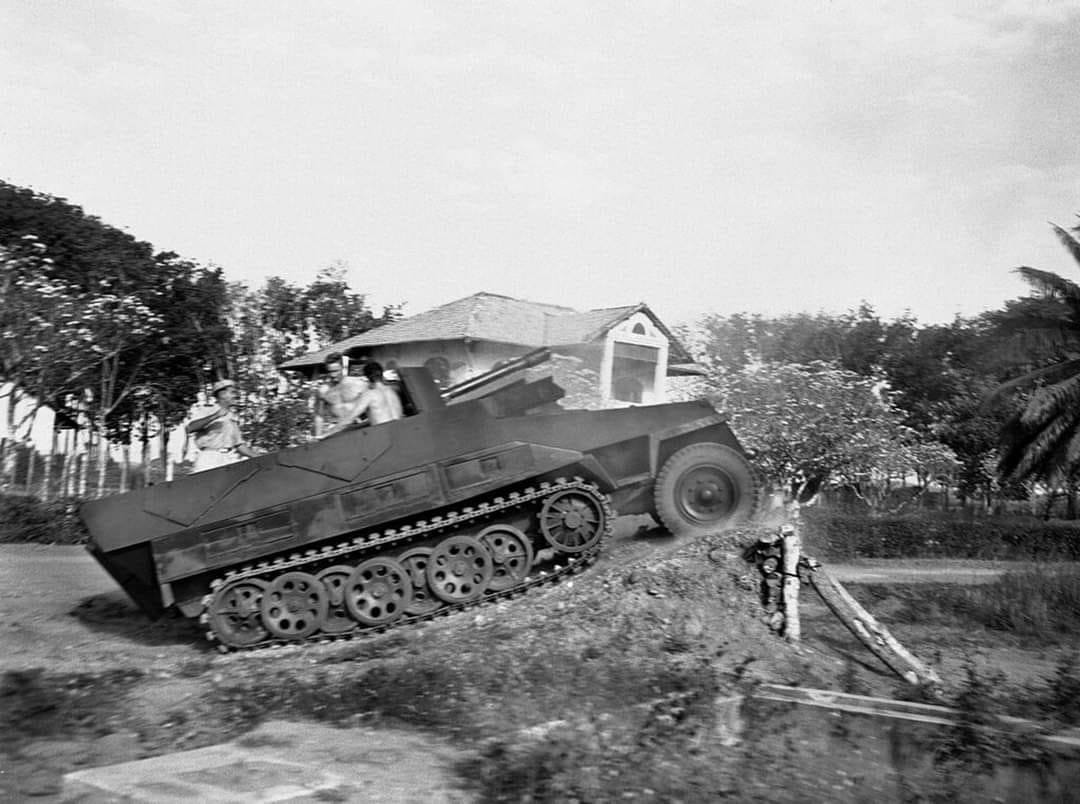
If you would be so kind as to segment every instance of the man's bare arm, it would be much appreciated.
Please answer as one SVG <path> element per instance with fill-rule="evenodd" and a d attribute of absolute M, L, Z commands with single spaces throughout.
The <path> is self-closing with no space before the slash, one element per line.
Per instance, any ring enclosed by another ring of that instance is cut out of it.
<path fill-rule="evenodd" d="M 194 420 L 185 427 L 187 433 L 196 433 L 203 430 L 214 421 L 224 415 L 225 411 L 219 408 L 212 413 Z"/>
<path fill-rule="evenodd" d="M 348 414 L 341 417 L 339 423 L 321 435 L 320 438 L 325 438 L 342 431 L 357 424 L 360 417 L 367 410 L 371 403 L 371 396 L 370 391 L 365 391 L 355 402 L 352 406 Z"/>

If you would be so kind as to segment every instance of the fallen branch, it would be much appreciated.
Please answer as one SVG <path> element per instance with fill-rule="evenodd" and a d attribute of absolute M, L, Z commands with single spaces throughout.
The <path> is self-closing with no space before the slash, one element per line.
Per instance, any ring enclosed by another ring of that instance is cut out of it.
<path fill-rule="evenodd" d="M 830 609 L 860 641 L 897 675 L 912 684 L 925 687 L 936 695 L 941 686 L 941 679 L 933 669 L 913 655 L 880 623 L 832 576 L 816 560 L 803 556 L 799 566 L 802 575 L 807 579 Z"/>

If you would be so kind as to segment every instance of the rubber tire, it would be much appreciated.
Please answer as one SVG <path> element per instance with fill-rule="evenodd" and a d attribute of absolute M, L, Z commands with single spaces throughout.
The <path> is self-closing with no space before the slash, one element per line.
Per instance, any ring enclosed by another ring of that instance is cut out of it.
<path fill-rule="evenodd" d="M 702 442 L 684 447 L 669 457 L 657 475 L 653 490 L 654 504 L 659 522 L 673 534 L 681 536 L 695 536 L 721 532 L 747 521 L 756 513 L 760 496 L 760 485 L 757 474 L 749 462 L 735 449 L 718 443 Z M 680 478 L 686 473 L 700 467 L 712 467 L 725 474 L 733 486 L 737 499 L 731 514 L 709 521 L 704 521 L 690 516 L 677 503 L 677 491 Z"/>

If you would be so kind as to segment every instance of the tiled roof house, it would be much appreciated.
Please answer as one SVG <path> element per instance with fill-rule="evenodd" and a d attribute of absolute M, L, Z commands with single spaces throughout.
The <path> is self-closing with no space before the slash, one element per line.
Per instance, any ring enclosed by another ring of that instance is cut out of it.
<path fill-rule="evenodd" d="M 441 384 L 453 384 L 495 367 L 498 363 L 540 347 L 549 347 L 553 353 L 579 358 L 584 366 L 599 373 L 599 397 L 615 405 L 664 401 L 664 377 L 701 373 L 689 354 L 646 304 L 582 311 L 555 305 L 537 303 L 489 293 L 478 293 L 368 331 L 282 364 L 279 369 L 313 375 L 319 372 L 327 354 L 338 351 L 356 362 L 372 358 L 391 368 L 397 366 L 426 365 Z"/>

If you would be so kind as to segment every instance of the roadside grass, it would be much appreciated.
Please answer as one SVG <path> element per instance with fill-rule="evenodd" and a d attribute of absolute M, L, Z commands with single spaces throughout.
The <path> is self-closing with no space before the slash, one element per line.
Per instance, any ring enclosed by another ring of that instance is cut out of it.
<path fill-rule="evenodd" d="M 890 615 L 891 620 L 912 624 L 977 625 L 1048 645 L 1072 644 L 1080 634 L 1080 567 L 1075 565 L 1046 563 L 1006 573 L 991 583 L 965 586 L 941 584 L 897 585 L 850 585 L 859 589 L 860 594 L 879 602 L 891 600 L 896 604 Z"/>

